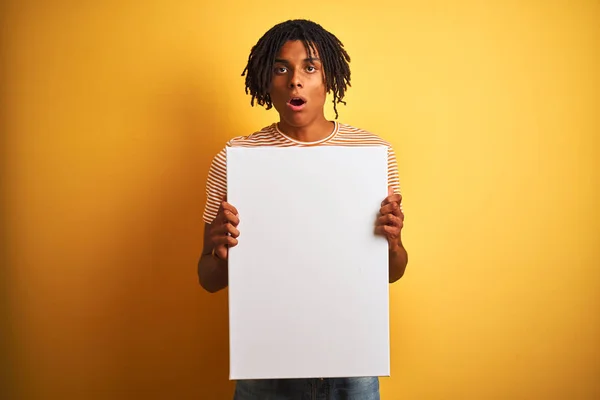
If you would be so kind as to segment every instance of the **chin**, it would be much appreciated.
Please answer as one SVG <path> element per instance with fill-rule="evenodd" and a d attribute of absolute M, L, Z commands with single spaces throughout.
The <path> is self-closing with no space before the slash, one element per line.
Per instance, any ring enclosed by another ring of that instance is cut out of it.
<path fill-rule="evenodd" d="M 287 114 L 280 114 L 280 119 L 284 121 L 285 123 L 289 125 L 297 128 L 309 125 L 312 120 L 308 115 L 303 115 L 303 113 L 295 113 L 291 115 Z"/>
<path fill-rule="evenodd" d="M 316 118 L 316 116 L 306 109 L 298 112 L 291 111 L 286 104 L 278 104 L 273 106 L 278 113 L 280 120 L 281 121 L 290 126 L 296 128 L 301 128 L 311 124 Z"/>
<path fill-rule="evenodd" d="M 298 118 L 288 119 L 290 118 L 283 118 L 283 121 L 288 125 L 293 127 L 298 128 L 308 125 L 308 121 L 304 119 Z"/>

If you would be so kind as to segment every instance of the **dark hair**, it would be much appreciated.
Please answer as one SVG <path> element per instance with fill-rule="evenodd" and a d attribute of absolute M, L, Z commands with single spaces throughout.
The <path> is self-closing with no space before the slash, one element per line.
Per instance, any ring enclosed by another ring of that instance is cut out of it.
<path fill-rule="evenodd" d="M 346 51 L 342 42 L 335 36 L 316 23 L 308 20 L 289 20 L 278 24 L 265 33 L 251 50 L 246 67 L 241 76 L 246 75 L 245 82 L 245 91 L 252 96 L 251 103 L 254 107 L 254 101 L 268 109 L 272 108 L 272 102 L 268 92 L 272 77 L 274 60 L 281 47 L 288 41 L 302 40 L 310 58 L 316 50 L 323 65 L 326 93 L 333 92 L 333 101 L 336 120 L 338 116 L 336 103 L 346 104 L 343 100 L 347 88 L 350 84 L 350 57 Z"/>

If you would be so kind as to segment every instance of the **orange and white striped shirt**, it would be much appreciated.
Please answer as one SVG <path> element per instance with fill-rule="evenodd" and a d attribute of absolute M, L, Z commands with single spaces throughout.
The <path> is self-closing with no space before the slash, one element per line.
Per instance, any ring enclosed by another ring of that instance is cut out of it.
<path fill-rule="evenodd" d="M 336 121 L 334 129 L 328 137 L 316 142 L 302 142 L 289 137 L 279 130 L 275 123 L 247 136 L 241 136 L 231 139 L 226 145 L 213 159 L 209 171 L 206 189 L 207 199 L 203 216 L 204 221 L 208 224 L 212 223 L 218 212 L 222 200 L 227 191 L 226 152 L 226 147 L 256 147 L 271 146 L 286 147 L 297 146 L 301 147 L 306 146 L 379 146 L 383 145 L 388 147 L 388 186 L 392 186 L 395 193 L 400 193 L 400 188 L 396 156 L 391 145 L 374 134 Z"/>

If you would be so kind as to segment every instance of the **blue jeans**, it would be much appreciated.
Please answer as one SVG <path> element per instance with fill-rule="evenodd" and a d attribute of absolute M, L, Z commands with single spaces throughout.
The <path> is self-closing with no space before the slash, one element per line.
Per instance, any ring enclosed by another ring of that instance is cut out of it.
<path fill-rule="evenodd" d="M 359 378 L 340 378 L 318 379 L 279 379 L 257 380 L 241 380 L 236 382 L 234 400 L 380 400 L 379 387 L 379 381 L 377 377 L 363 377 Z"/>

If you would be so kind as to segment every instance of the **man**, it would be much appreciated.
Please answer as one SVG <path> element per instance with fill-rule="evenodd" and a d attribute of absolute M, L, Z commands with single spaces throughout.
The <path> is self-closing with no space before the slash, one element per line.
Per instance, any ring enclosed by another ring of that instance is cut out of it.
<path fill-rule="evenodd" d="M 392 146 L 374 134 L 338 122 L 337 103 L 342 103 L 347 88 L 350 84 L 349 56 L 340 40 L 317 24 L 306 20 L 290 20 L 275 26 L 265 33 L 251 50 L 247 66 L 243 73 L 246 77 L 246 92 L 252 96 L 251 106 L 254 102 L 269 109 L 275 107 L 280 121 L 247 136 L 236 137 L 228 142 L 226 146 L 356 146 L 385 145 L 388 149 L 388 195 L 382 202 L 379 217 L 376 222 L 376 233 L 386 236 L 389 246 L 389 282 L 393 283 L 403 276 L 409 258 L 401 240 L 404 217 L 402 209 L 396 158 Z M 237 227 L 241 218 L 235 206 L 226 202 L 226 152 L 225 147 L 212 161 L 207 183 L 207 202 L 204 213 L 205 226 L 203 251 L 198 267 L 199 281 L 208 292 L 217 292 L 228 285 L 228 249 L 237 245 L 240 233 Z M 330 399 L 379 400 L 379 383 L 377 377 L 357 378 L 271 380 L 241 381 L 236 384 L 235 400 L 284 399 L 302 399 L 312 393 Z M 324 105 L 328 93 L 332 93 L 336 120 L 331 122 L 325 118 Z M 265 258 L 270 255 L 266 247 Z"/>

